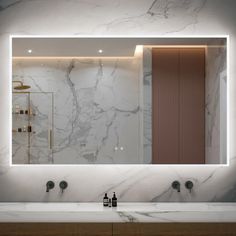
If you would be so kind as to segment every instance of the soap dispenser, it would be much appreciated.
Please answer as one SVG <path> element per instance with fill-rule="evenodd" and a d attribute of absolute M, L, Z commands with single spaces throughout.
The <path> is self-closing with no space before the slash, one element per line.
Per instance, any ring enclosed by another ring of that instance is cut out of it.
<path fill-rule="evenodd" d="M 113 193 L 112 202 L 112 207 L 117 207 L 117 198 L 115 192 Z"/>
<path fill-rule="evenodd" d="M 106 192 L 105 195 L 103 199 L 103 206 L 106 207 L 108 206 L 109 200 Z"/>

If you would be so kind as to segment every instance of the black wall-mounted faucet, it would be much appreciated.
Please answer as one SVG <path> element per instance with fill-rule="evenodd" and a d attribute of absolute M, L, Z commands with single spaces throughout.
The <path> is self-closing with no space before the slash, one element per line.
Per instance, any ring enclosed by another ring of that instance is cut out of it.
<path fill-rule="evenodd" d="M 191 194 L 192 189 L 194 185 L 192 181 L 186 181 L 185 186 L 189 191 Z"/>
<path fill-rule="evenodd" d="M 59 186 L 62 191 L 62 192 L 68 187 L 68 183 L 65 181 L 61 181 L 59 184 Z"/>
<path fill-rule="evenodd" d="M 53 181 L 48 181 L 46 184 L 46 192 L 48 192 L 52 189 L 53 189 L 55 185 Z"/>
<path fill-rule="evenodd" d="M 176 190 L 178 191 L 176 192 L 180 192 L 180 182 L 178 181 L 174 181 L 172 184 L 172 188 Z"/>

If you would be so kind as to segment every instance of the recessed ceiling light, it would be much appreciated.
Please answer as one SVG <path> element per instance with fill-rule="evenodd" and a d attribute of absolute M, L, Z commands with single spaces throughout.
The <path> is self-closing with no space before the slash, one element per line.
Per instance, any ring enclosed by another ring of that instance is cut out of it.
<path fill-rule="evenodd" d="M 27 52 L 31 54 L 32 53 L 32 49 L 28 49 L 28 51 Z"/>
<path fill-rule="evenodd" d="M 101 49 L 98 50 L 99 53 L 103 53 L 103 50 Z"/>

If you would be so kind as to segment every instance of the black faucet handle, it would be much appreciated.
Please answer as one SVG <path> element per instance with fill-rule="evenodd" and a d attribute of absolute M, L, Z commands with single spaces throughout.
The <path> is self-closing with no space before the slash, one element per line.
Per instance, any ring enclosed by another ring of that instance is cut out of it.
<path fill-rule="evenodd" d="M 178 191 L 176 192 L 180 192 L 180 182 L 178 181 L 174 181 L 172 184 L 172 188 L 176 190 Z"/>
<path fill-rule="evenodd" d="M 55 185 L 53 181 L 48 181 L 46 184 L 46 192 L 48 192 L 52 189 L 53 189 Z"/>
<path fill-rule="evenodd" d="M 63 182 L 62 180 L 59 184 L 59 186 L 62 191 L 62 192 L 68 187 L 68 183 L 67 182 L 63 180 Z"/>
<path fill-rule="evenodd" d="M 191 191 L 194 185 L 192 181 L 186 181 L 185 184 L 185 186 L 189 191 L 191 194 Z"/>

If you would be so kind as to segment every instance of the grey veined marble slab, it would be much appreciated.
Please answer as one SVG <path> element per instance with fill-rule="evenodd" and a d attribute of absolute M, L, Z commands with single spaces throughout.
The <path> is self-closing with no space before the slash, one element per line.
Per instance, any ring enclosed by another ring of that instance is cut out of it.
<path fill-rule="evenodd" d="M 129 203 L 119 203 L 116 208 L 103 207 L 102 203 L 0 203 L 0 222 L 236 222 L 236 204 L 232 203 L 172 203 L 151 203 L 131 202 Z"/>

